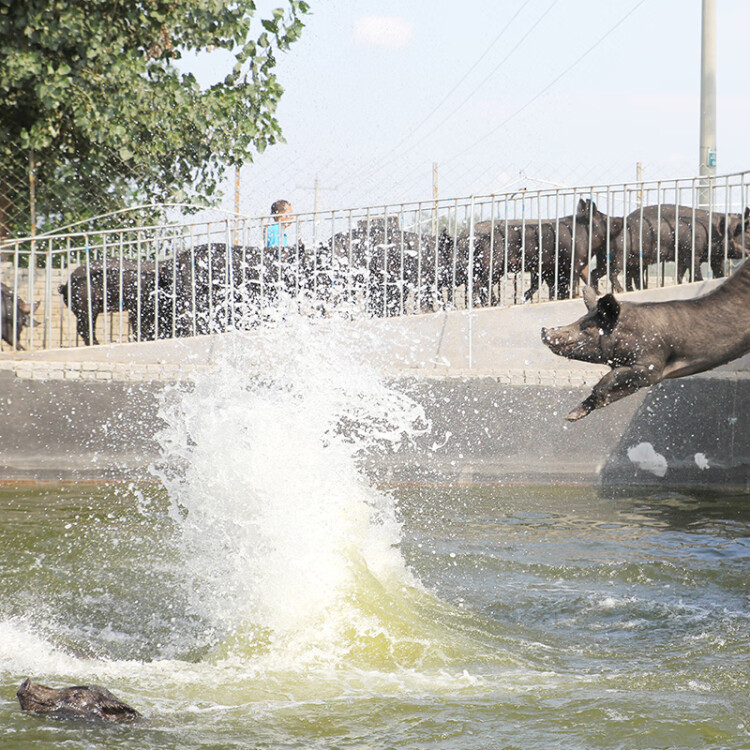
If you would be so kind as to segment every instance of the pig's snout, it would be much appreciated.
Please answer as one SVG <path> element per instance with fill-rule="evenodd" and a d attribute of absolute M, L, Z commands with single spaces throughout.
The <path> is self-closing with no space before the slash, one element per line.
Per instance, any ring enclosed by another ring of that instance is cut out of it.
<path fill-rule="evenodd" d="M 570 356 L 571 351 L 576 348 L 576 343 L 569 330 L 565 329 L 543 327 L 541 330 L 541 341 L 554 353 L 563 356 Z"/>
<path fill-rule="evenodd" d="M 560 345 L 561 342 L 559 333 L 553 328 L 549 329 L 544 326 L 541 330 L 541 339 L 544 344 L 548 346 L 553 346 Z"/>

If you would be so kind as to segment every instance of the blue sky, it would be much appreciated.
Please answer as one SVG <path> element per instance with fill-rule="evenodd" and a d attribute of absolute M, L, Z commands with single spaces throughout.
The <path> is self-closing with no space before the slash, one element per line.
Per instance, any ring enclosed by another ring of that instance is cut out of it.
<path fill-rule="evenodd" d="M 320 209 L 426 199 L 432 195 L 432 163 L 438 162 L 440 198 L 499 192 L 516 186 L 587 185 L 634 180 L 637 161 L 649 179 L 691 176 L 697 172 L 701 1 L 697 0 L 474 0 L 462 4 L 429 0 L 313 0 L 302 39 L 278 60 L 277 74 L 286 91 L 277 113 L 287 142 L 271 148 L 241 170 L 240 210 L 249 214 L 265 213 L 274 199 L 286 196 L 297 211 L 313 210 L 313 186 L 318 178 Z M 724 173 L 750 169 L 750 70 L 747 39 L 750 28 L 750 1 L 717 0 L 718 70 L 718 171 Z M 207 84 L 225 70 L 219 53 L 191 64 L 199 79 Z M 227 186 L 226 208 L 233 208 L 233 180 Z"/>

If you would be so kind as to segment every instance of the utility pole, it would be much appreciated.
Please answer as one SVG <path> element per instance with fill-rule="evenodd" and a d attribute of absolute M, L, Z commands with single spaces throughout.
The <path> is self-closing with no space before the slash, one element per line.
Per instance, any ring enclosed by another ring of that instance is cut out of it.
<path fill-rule="evenodd" d="M 301 186 L 297 185 L 295 189 L 304 190 L 313 190 L 313 213 L 317 215 L 319 212 L 319 206 L 320 192 L 323 190 L 337 190 L 339 186 L 335 186 L 330 188 L 322 188 L 319 176 L 316 173 L 313 186 Z"/>
<path fill-rule="evenodd" d="M 240 210 L 240 165 L 236 165 L 235 170 L 235 191 L 234 210 L 235 214 L 239 214 Z"/>
<path fill-rule="evenodd" d="M 37 178 L 36 169 L 37 169 L 35 152 L 32 148 L 29 153 L 29 186 L 30 208 L 30 235 L 35 238 L 37 232 L 36 191 Z M 29 298 L 32 298 L 35 285 L 35 281 L 34 277 L 36 265 L 35 253 L 36 251 L 36 241 L 32 239 L 30 248 L 28 285 L 29 291 Z M 34 316 L 32 315 L 29 322 L 29 333 L 30 347 L 33 348 L 34 344 Z M 46 345 L 46 338 L 43 344 Z M 49 274 L 49 268 L 46 273 Z"/>
<path fill-rule="evenodd" d="M 37 228 L 36 199 L 36 162 L 34 149 L 29 151 L 29 197 L 30 219 L 30 235 L 35 237 Z"/>
<path fill-rule="evenodd" d="M 240 210 L 240 165 L 238 164 L 235 168 L 235 185 L 234 208 L 235 216 L 233 220 L 233 245 L 239 245 L 238 228 L 237 223 Z"/>
<path fill-rule="evenodd" d="M 437 223 L 438 201 L 438 162 L 433 162 L 432 169 L 433 197 L 434 204 L 433 205 L 433 234 L 437 234 Z"/>
<path fill-rule="evenodd" d="M 716 0 L 702 0 L 701 86 L 700 107 L 700 132 L 699 175 L 703 178 L 700 182 L 699 201 L 702 208 L 710 209 L 712 202 L 712 185 L 716 172 L 717 157 L 716 152 Z"/>
<path fill-rule="evenodd" d="M 308 190 L 313 189 L 313 230 L 314 234 L 313 245 L 317 246 L 317 218 L 319 211 L 319 202 L 321 190 L 338 190 L 338 185 L 330 188 L 321 188 L 320 179 L 318 175 L 316 174 L 312 188 L 308 186 L 296 186 L 297 189 Z"/>

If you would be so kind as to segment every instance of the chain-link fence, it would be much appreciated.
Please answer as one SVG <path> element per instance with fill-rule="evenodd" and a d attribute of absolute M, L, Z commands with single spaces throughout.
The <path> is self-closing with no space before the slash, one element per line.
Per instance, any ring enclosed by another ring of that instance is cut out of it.
<path fill-rule="evenodd" d="M 0 172 L 0 240 L 15 236 L 24 236 L 34 232 L 31 216 L 33 201 L 31 196 L 35 189 L 33 175 L 30 165 L 30 153 L 25 154 L 19 149 L 13 149 L 13 156 L 4 163 Z"/>
<path fill-rule="evenodd" d="M 135 166 L 124 160 L 118 150 L 102 148 L 96 166 L 62 157 L 53 150 L 42 151 L 26 150 L 11 144 L 5 144 L 3 161 L 0 167 L 0 239 L 31 236 L 69 225 L 90 218 L 103 216 L 124 210 L 134 205 L 168 201 L 173 192 L 156 170 L 151 171 L 145 166 Z M 131 215 L 124 213 L 111 218 L 112 225 L 129 221 Z"/>

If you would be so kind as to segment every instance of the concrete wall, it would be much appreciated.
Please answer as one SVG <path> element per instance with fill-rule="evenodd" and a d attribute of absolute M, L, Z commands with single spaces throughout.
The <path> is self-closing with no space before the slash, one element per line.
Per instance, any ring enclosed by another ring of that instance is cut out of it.
<path fill-rule="evenodd" d="M 746 417 L 750 410 L 750 381 L 735 379 L 689 379 L 666 382 L 607 407 L 574 424 L 563 421 L 564 414 L 588 395 L 591 387 L 551 385 L 505 385 L 492 378 L 403 382 L 403 387 L 425 405 L 433 424 L 432 434 L 407 453 L 388 457 L 386 463 L 394 481 L 408 481 L 415 478 L 439 481 L 443 478 L 471 482 L 574 482 L 614 487 L 628 485 L 702 485 L 750 490 L 750 426 Z"/>
<path fill-rule="evenodd" d="M 0 479 L 64 480 L 127 477 L 148 477 L 148 464 L 157 457 L 157 444 L 154 437 L 161 424 L 157 416 L 158 396 L 165 384 L 146 382 L 141 383 L 107 380 L 32 379 L 16 377 L 11 371 L 0 372 L 2 419 L 0 423 Z"/>
<path fill-rule="evenodd" d="M 583 482 L 615 487 L 633 484 L 727 486 L 750 493 L 750 356 L 703 375 L 667 382 L 627 398 L 572 424 L 563 416 L 588 394 L 607 368 L 568 361 L 551 354 L 539 339 L 540 327 L 570 322 L 585 311 L 580 299 L 500 310 L 463 311 L 351 323 L 352 330 L 375 342 L 368 356 L 394 384 L 419 400 L 434 425 L 431 434 L 404 451 L 371 459 L 371 469 L 376 479 L 388 481 L 464 481 Z M 0 447 L 0 478 L 52 479 L 147 475 L 147 465 L 157 457 L 158 397 L 166 382 L 191 378 L 211 367 L 235 334 L 253 338 L 253 332 L 179 340 L 70 349 L 0 358 Z M 638 299 L 697 295 L 709 289 L 712 282 L 626 295 Z"/>

